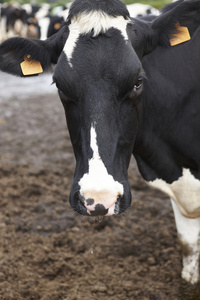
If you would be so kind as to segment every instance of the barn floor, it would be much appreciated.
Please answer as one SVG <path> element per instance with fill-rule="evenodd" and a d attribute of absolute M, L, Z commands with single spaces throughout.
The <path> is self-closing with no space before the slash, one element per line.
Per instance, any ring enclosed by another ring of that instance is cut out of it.
<path fill-rule="evenodd" d="M 54 87 L 51 93 L 50 82 L 46 87 L 46 92 L 37 84 L 39 79 L 13 82 L 14 78 L 0 73 L 0 154 L 0 285 L 0 300 L 38 299 L 45 300 L 124 300 L 128 299 L 141 300 L 185 300 L 200 299 L 200 293 L 197 286 L 194 292 L 192 288 L 180 280 L 181 262 L 180 249 L 177 238 L 173 215 L 169 199 L 158 191 L 150 190 L 142 180 L 132 160 L 129 174 L 133 199 L 131 207 L 124 216 L 107 218 L 100 220 L 81 218 L 75 215 L 68 203 L 68 197 L 72 180 L 75 163 L 65 121 L 64 112 Z M 16 91 L 10 93 L 15 83 Z M 5 82 L 10 84 L 5 91 Z M 21 91 L 18 90 L 20 83 Z"/>

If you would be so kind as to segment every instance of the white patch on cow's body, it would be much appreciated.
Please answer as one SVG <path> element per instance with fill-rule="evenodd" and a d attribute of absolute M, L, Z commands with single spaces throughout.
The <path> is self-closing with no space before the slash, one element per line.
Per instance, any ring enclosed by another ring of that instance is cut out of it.
<path fill-rule="evenodd" d="M 183 252 L 183 263 L 182 278 L 189 282 L 193 284 L 197 282 L 199 278 L 199 264 L 200 242 L 200 181 L 194 177 L 191 173 L 189 169 L 183 169 L 182 176 L 171 184 L 169 184 L 159 178 L 152 182 L 147 183 L 152 186 L 161 190 L 170 196 L 174 212 L 177 230 L 179 239 L 181 243 Z"/>
<path fill-rule="evenodd" d="M 0 42 L 5 41 L 3 40 L 7 39 L 6 24 L 6 17 L 4 16 L 3 15 L 0 19 Z"/>
<path fill-rule="evenodd" d="M 161 190 L 165 193 L 169 195 L 175 202 L 181 212 L 185 217 L 190 218 L 195 218 L 200 217 L 200 180 L 196 179 L 191 173 L 189 169 L 183 169 L 183 171 L 182 176 L 171 184 L 169 184 L 164 181 L 160 179 L 157 179 L 151 182 L 146 182 L 151 186 L 157 188 Z"/>
<path fill-rule="evenodd" d="M 32 6 L 29 4 L 23 4 L 22 6 L 22 10 L 23 9 L 28 13 L 26 14 L 31 14 L 32 12 Z"/>
<path fill-rule="evenodd" d="M 71 23 L 69 26 L 69 35 L 63 50 L 67 57 L 70 65 L 72 67 L 70 61 L 72 57 L 74 49 L 80 35 L 84 35 L 89 33 L 93 30 L 93 35 L 94 37 L 101 33 L 104 33 L 111 28 L 115 28 L 119 30 L 126 41 L 128 40 L 128 37 L 126 29 L 128 23 L 132 22 L 130 19 L 126 20 L 121 16 L 113 17 L 100 10 L 95 10 L 86 14 L 85 12 L 79 14 L 71 19 Z"/>
<path fill-rule="evenodd" d="M 109 174 L 99 154 L 99 153 L 95 128 L 92 126 L 90 131 L 91 137 L 90 145 L 93 152 L 93 157 L 88 161 L 89 167 L 89 171 L 81 178 L 79 182 L 80 190 L 80 194 L 86 199 L 94 199 L 94 204 L 90 205 L 85 204 L 89 212 L 95 210 L 95 204 L 103 204 L 105 208 L 109 210 L 107 215 L 115 214 L 114 213 L 115 204 L 119 195 L 123 195 L 124 191 L 123 185 L 117 181 L 114 180 L 113 176 Z"/>
<path fill-rule="evenodd" d="M 182 245 L 183 251 L 183 263 L 182 278 L 189 282 L 193 284 L 197 283 L 199 279 L 199 263 L 200 241 L 200 218 L 192 219 L 187 218 L 182 215 L 178 207 L 175 202 L 171 200 L 174 213 L 177 230 L 179 239 Z"/>
<path fill-rule="evenodd" d="M 46 3 L 42 3 L 44 4 L 41 4 L 41 8 L 36 12 L 35 16 L 37 19 L 41 19 L 47 16 L 49 12 L 50 6 L 50 5 Z"/>
<path fill-rule="evenodd" d="M 137 17 L 139 15 L 144 16 L 148 15 L 147 12 L 148 11 L 150 11 L 152 15 L 156 15 L 156 16 L 160 14 L 159 10 L 158 10 L 155 8 L 149 5 L 142 4 L 138 3 L 134 3 L 134 4 L 127 5 L 127 8 L 129 12 L 131 17 Z"/>
<path fill-rule="evenodd" d="M 20 35 L 23 29 L 24 24 L 23 24 L 22 20 L 18 19 L 17 19 L 14 25 L 14 31 L 15 35 Z"/>

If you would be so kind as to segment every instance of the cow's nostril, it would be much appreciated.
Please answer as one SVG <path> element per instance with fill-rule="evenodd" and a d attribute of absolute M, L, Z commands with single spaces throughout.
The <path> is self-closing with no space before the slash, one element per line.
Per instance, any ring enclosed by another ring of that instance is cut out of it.
<path fill-rule="evenodd" d="M 82 196 L 81 195 L 79 191 L 76 191 L 74 194 L 74 200 L 79 202 L 80 200 L 81 204 L 85 205 L 84 204 L 85 202 L 85 198 Z"/>
<path fill-rule="evenodd" d="M 103 204 L 97 204 L 95 205 L 95 209 L 94 211 L 90 211 L 90 214 L 93 216 L 103 216 L 107 214 L 108 213 L 108 209 L 105 208 Z"/>
<path fill-rule="evenodd" d="M 79 197 L 80 193 L 81 192 L 78 191 L 74 192 L 74 198 L 75 200 L 79 200 Z"/>
<path fill-rule="evenodd" d="M 122 198 L 122 196 L 120 195 L 118 195 L 117 199 L 117 203 L 118 201 L 119 203 Z"/>
<path fill-rule="evenodd" d="M 79 191 L 77 190 L 78 191 L 74 192 L 73 197 L 74 205 L 72 205 L 75 210 L 82 214 L 87 214 L 87 210 L 85 206 L 85 198 L 82 196 L 81 195 Z"/>
<path fill-rule="evenodd" d="M 90 198 L 86 199 L 86 205 L 89 206 L 93 205 L 94 203 L 94 199 Z"/>
<path fill-rule="evenodd" d="M 120 206 L 122 205 L 123 196 L 119 195 L 118 195 L 116 203 L 115 202 L 114 214 L 119 214 L 121 210 Z"/>

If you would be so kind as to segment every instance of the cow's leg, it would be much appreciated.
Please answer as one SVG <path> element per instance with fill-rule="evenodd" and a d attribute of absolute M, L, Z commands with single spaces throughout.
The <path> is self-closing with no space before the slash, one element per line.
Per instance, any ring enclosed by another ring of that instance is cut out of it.
<path fill-rule="evenodd" d="M 184 217 L 181 213 L 178 207 L 175 202 L 171 200 L 175 218 L 175 221 L 178 233 L 178 237 L 181 245 L 183 258 L 183 263 L 182 278 L 191 283 L 194 284 L 199 280 L 199 265 L 200 243 L 200 218 L 193 219 Z"/>

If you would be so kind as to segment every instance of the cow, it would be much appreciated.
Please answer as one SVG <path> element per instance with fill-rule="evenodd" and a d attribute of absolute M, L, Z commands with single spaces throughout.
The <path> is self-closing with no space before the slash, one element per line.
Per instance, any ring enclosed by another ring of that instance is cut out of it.
<path fill-rule="evenodd" d="M 6 39 L 7 38 L 14 36 L 14 35 L 25 36 L 25 31 L 24 27 L 26 22 L 26 12 L 23 8 L 18 5 L 7 5 L 3 4 L 5 5 L 0 5 L 0 41 L 2 41 Z"/>
<path fill-rule="evenodd" d="M 52 34 L 56 33 L 61 26 L 64 20 L 63 18 L 55 16 L 51 16 L 49 13 L 50 8 L 49 4 L 35 5 L 26 4 L 22 5 L 10 5 L 4 4 L 0 6 L 0 42 L 10 37 L 16 36 L 31 37 L 45 39 L 52 35 Z"/>
<path fill-rule="evenodd" d="M 147 16 L 151 15 L 155 15 L 156 16 L 160 14 L 160 11 L 153 7 L 152 6 L 138 3 L 135 3 L 127 5 L 127 8 L 130 14 L 130 16 L 135 18 Z"/>
<path fill-rule="evenodd" d="M 61 16 L 54 16 L 50 15 L 49 10 L 50 12 L 50 8 L 49 4 L 35 5 L 25 4 L 21 7 L 26 10 L 27 14 L 27 22 L 28 26 L 27 33 L 27 37 L 33 37 L 38 38 L 42 40 L 46 39 L 58 31 L 62 25 L 63 21 L 64 23 L 64 18 Z"/>
<path fill-rule="evenodd" d="M 54 34 L 60 29 L 64 22 L 64 18 L 60 16 L 54 16 L 48 15 L 44 17 L 39 19 L 35 18 L 28 18 L 27 22 L 28 24 L 28 34 L 27 32 L 28 37 L 33 37 L 30 35 L 35 34 L 36 36 L 36 38 L 43 40 L 47 39 L 47 38 Z"/>
<path fill-rule="evenodd" d="M 50 9 L 50 5 L 46 3 L 44 3 L 40 5 L 24 4 L 20 7 L 26 11 L 28 18 L 32 18 L 34 17 L 38 19 L 40 19 L 44 17 L 49 14 Z"/>
<path fill-rule="evenodd" d="M 0 45 L 0 70 L 22 77 L 35 75 L 47 71 L 52 64 L 56 64 L 53 79 L 65 111 L 69 131 L 76 160 L 76 166 L 69 201 L 74 210 L 82 215 L 93 216 L 105 216 L 118 215 L 127 210 L 131 203 L 131 195 L 127 172 L 132 153 L 135 156 L 141 175 L 148 184 L 165 192 L 171 198 L 179 239 L 182 247 L 183 257 L 182 278 L 192 284 L 197 284 L 199 277 L 200 194 L 200 104 L 199 100 L 200 90 L 199 84 L 200 20 L 200 0 L 192 0 L 179 3 L 172 9 L 160 15 L 150 22 L 131 18 L 125 4 L 119 0 L 75 0 L 71 5 L 66 23 L 57 33 L 44 41 L 17 37 L 9 39 Z"/>

